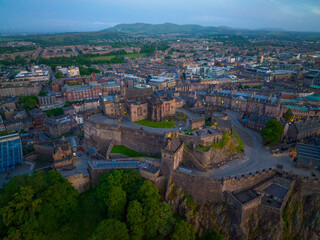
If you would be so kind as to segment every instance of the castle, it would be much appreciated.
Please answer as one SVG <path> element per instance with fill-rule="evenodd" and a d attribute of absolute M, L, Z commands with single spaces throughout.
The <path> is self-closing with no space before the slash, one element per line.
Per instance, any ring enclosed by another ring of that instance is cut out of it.
<path fill-rule="evenodd" d="M 97 146 L 103 146 L 106 150 L 98 160 L 89 162 L 89 169 L 91 184 L 96 184 L 102 174 L 113 169 L 132 168 L 139 170 L 143 178 L 151 180 L 165 197 L 170 190 L 172 185 L 179 186 L 196 201 L 203 202 L 226 202 L 230 213 L 237 224 L 245 230 L 251 216 L 255 213 L 279 223 L 285 206 L 295 186 L 308 183 L 307 191 L 320 191 L 318 181 L 289 174 L 278 169 L 263 169 L 240 176 L 234 176 L 218 178 L 212 177 L 205 177 L 205 175 L 193 174 L 194 170 L 203 172 L 230 157 L 221 149 L 215 149 L 210 147 L 214 143 L 219 143 L 227 132 L 213 127 L 205 127 L 201 124 L 190 133 L 175 130 L 159 131 L 146 128 L 136 128 L 122 123 L 120 119 L 110 119 L 98 110 L 87 112 L 84 117 L 85 140 Z M 150 155 L 161 155 L 161 160 L 148 157 L 131 158 L 127 157 L 111 157 L 110 151 L 114 144 L 126 146 L 138 152 Z M 227 116 L 223 114 L 213 113 L 214 121 L 227 121 Z M 204 152 L 198 146 L 208 147 Z M 112 158 L 112 162 L 107 159 Z"/>

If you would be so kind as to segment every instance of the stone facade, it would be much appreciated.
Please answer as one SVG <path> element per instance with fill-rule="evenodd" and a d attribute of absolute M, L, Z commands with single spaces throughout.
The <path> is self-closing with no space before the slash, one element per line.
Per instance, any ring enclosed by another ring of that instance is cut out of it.
<path fill-rule="evenodd" d="M 55 168 L 58 169 L 62 169 L 69 168 L 67 169 L 73 168 L 73 161 L 72 150 L 69 142 L 64 142 L 62 143 L 61 143 L 55 147 L 55 151 L 53 155 L 54 165 Z"/>
<path fill-rule="evenodd" d="M 152 99 L 149 102 L 149 119 L 152 121 L 160 121 L 164 120 L 164 118 L 168 116 L 175 115 L 176 111 L 176 103 L 175 98 L 174 98 L 167 93 L 163 91 L 158 91 L 160 92 L 156 92 Z"/>
<path fill-rule="evenodd" d="M 127 112 L 130 120 L 133 122 L 146 119 L 148 118 L 148 103 L 146 102 L 142 103 L 138 102 L 130 102 L 128 103 L 127 104 Z"/>
<path fill-rule="evenodd" d="M 232 91 L 222 90 L 220 91 L 214 91 L 206 96 L 206 102 L 210 108 L 214 111 L 219 111 L 223 110 L 230 109 L 234 111 L 249 113 L 255 113 L 259 115 L 265 115 L 273 117 L 277 117 L 280 113 L 280 102 L 276 99 L 274 97 L 270 97 L 258 95 L 243 93 L 233 93 Z"/>
<path fill-rule="evenodd" d="M 126 114 L 126 109 L 125 102 L 120 99 L 117 97 L 108 96 L 106 97 L 100 96 L 100 106 L 104 114 L 108 116 L 115 117 L 124 117 Z"/>
<path fill-rule="evenodd" d="M 197 129 L 204 126 L 205 125 L 205 121 L 204 117 L 197 117 L 199 118 L 194 118 L 189 120 L 189 128 L 192 129 Z"/>
<path fill-rule="evenodd" d="M 169 176 L 171 173 L 171 171 L 176 170 L 179 166 L 183 159 L 183 144 L 178 137 L 174 137 L 173 139 L 169 138 L 167 143 L 165 147 L 161 149 L 161 170 L 162 174 Z"/>

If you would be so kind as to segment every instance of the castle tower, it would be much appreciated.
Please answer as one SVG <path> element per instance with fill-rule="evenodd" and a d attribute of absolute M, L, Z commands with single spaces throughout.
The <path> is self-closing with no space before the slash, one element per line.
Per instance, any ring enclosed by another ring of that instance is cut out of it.
<path fill-rule="evenodd" d="M 162 174 L 169 176 L 171 172 L 177 169 L 182 161 L 183 155 L 183 142 L 179 141 L 181 140 L 177 136 L 172 138 L 168 138 L 167 144 L 161 151 L 161 169 L 160 169 Z"/>

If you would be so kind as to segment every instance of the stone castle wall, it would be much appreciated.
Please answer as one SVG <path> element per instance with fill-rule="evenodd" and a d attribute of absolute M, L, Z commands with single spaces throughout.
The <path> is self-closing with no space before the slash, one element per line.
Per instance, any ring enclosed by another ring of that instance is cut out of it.
<path fill-rule="evenodd" d="M 84 136 L 87 141 L 93 142 L 97 145 L 103 144 L 107 141 L 114 140 L 114 145 L 124 145 L 138 152 L 143 153 L 149 155 L 153 155 L 160 154 L 162 148 L 165 144 L 169 133 L 161 134 L 146 131 L 142 130 L 125 127 L 120 124 L 109 124 L 97 123 L 90 120 L 90 114 L 86 113 L 84 120 Z M 98 111 L 90 111 L 91 115 Z"/>
<path fill-rule="evenodd" d="M 196 200 L 203 202 L 209 201 L 210 202 L 217 202 L 222 201 L 224 200 L 221 181 L 213 179 L 201 177 L 199 177 L 189 174 L 178 171 L 173 171 L 172 174 L 172 182 L 182 187 L 185 192 L 189 194 Z"/>
<path fill-rule="evenodd" d="M 129 128 L 121 127 L 121 144 L 126 146 L 138 152 L 143 153 L 149 155 L 153 155 L 158 154 L 161 152 L 161 148 L 165 145 L 167 137 L 167 134 L 159 134 L 147 132 L 143 130 L 133 129 Z"/>
<path fill-rule="evenodd" d="M 264 172 L 260 173 L 246 177 L 239 178 L 221 179 L 216 179 L 197 176 L 190 174 L 185 173 L 178 171 L 173 171 L 172 176 L 172 182 L 180 186 L 189 194 L 195 199 L 204 202 L 213 202 L 224 201 L 225 197 L 223 196 L 223 192 L 228 191 L 230 192 L 242 189 L 248 189 L 252 187 L 258 183 L 271 177 L 276 174 L 276 170 L 271 170 Z"/>

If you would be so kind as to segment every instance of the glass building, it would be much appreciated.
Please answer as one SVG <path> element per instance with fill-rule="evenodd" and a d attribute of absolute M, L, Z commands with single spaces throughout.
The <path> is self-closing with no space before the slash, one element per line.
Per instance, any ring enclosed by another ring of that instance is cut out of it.
<path fill-rule="evenodd" d="M 12 135 L 8 135 L 0 137 L 0 172 L 6 171 L 7 169 L 11 169 L 15 166 L 21 164 L 22 164 L 22 159 L 23 157 L 21 140 L 19 134 L 10 134 Z"/>

